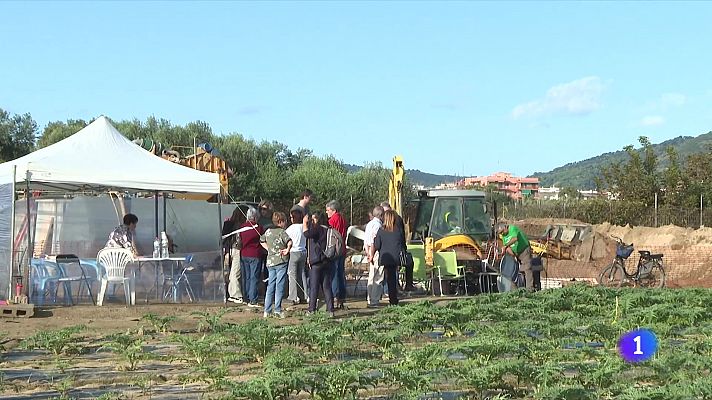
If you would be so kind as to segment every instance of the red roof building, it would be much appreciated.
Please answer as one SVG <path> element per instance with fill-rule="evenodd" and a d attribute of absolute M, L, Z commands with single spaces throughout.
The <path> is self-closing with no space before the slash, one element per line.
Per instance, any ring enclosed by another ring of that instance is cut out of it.
<path fill-rule="evenodd" d="M 499 191 L 508 195 L 514 199 L 520 199 L 536 195 L 539 189 L 539 178 L 525 178 L 512 176 L 512 173 L 502 172 L 498 172 L 489 176 L 472 177 L 461 180 L 457 185 L 464 186 L 477 185 L 482 187 L 493 186 Z"/>

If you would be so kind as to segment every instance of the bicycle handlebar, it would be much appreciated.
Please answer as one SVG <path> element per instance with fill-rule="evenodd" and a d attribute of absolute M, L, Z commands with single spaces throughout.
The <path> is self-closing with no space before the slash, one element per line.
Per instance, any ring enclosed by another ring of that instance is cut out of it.
<path fill-rule="evenodd" d="M 633 246 L 633 243 L 632 243 L 629 245 L 628 245 L 620 238 L 616 236 L 612 235 L 610 236 L 615 239 L 620 245 L 627 246 Z"/>

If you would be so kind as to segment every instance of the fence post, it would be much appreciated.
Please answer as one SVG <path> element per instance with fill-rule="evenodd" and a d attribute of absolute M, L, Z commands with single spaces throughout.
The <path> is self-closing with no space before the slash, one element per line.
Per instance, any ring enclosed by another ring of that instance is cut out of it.
<path fill-rule="evenodd" d="M 658 228 L 658 195 L 656 191 L 654 198 L 654 227 Z"/>

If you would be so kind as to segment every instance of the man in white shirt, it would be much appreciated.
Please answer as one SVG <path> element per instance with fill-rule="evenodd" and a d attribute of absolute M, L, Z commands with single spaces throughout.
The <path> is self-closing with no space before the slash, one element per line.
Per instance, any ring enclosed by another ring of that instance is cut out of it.
<path fill-rule="evenodd" d="M 290 212 L 291 220 L 291 224 L 285 231 L 291 239 L 293 244 L 290 253 L 287 272 L 288 276 L 288 299 L 294 305 L 308 302 L 307 275 L 305 270 L 306 256 L 306 239 L 303 233 L 302 221 L 303 217 L 301 210 L 295 209 Z"/>
<path fill-rule="evenodd" d="M 368 307 L 372 308 L 377 307 L 382 296 L 383 288 L 382 284 L 384 277 L 383 266 L 378 265 L 379 255 L 376 250 L 372 259 L 370 255 L 376 235 L 381 227 L 384 210 L 382 206 L 377 206 L 372 210 L 373 218 L 366 226 L 364 244 L 364 250 L 368 256 L 369 270 L 367 289 L 367 297 Z"/>

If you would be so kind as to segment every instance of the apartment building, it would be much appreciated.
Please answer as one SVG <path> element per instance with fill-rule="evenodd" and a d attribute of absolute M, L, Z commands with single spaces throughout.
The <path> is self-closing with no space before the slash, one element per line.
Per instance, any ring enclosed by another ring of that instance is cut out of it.
<path fill-rule="evenodd" d="M 466 178 L 457 183 L 461 186 L 478 185 L 483 187 L 492 186 L 496 187 L 498 191 L 506 194 L 514 199 L 520 199 L 537 195 L 539 188 L 539 178 L 534 178 L 518 177 L 514 176 L 510 173 L 504 172 L 498 172 L 492 175 Z"/>

